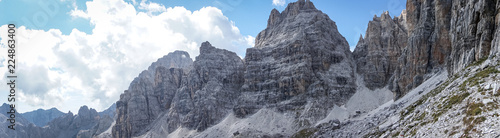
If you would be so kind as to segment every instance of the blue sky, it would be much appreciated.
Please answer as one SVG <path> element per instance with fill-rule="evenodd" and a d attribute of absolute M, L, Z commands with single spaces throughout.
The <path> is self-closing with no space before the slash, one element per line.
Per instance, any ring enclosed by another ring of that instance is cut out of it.
<path fill-rule="evenodd" d="M 401 12 L 406 6 L 406 0 L 312 0 L 317 8 L 327 14 L 330 18 L 336 22 L 340 33 L 346 38 L 351 46 L 355 46 L 360 35 L 365 33 L 368 22 L 372 19 L 374 15 L 380 16 L 383 11 L 389 11 L 392 17 L 399 16 Z M 2 14 L 0 17 L 0 24 L 6 24 L 14 21 L 20 25 L 24 25 L 31 29 L 41 29 L 45 30 L 52 29 L 60 29 L 63 34 L 69 34 L 74 27 L 82 32 L 91 33 L 93 26 L 88 20 L 79 18 L 73 18 L 67 14 L 73 9 L 74 3 L 80 10 L 86 10 L 86 0 L 76 0 L 76 2 L 69 0 L 48 0 L 58 3 L 61 7 L 55 15 L 46 14 L 49 19 L 46 24 L 38 25 L 34 25 L 34 18 L 39 17 L 43 23 L 43 15 L 37 14 L 44 10 L 43 5 L 38 3 L 39 0 L 2 0 L 0 3 L 0 13 L 15 13 L 13 14 Z M 255 36 L 266 27 L 268 17 L 271 10 L 275 8 L 281 11 L 285 9 L 287 5 L 273 5 L 271 0 L 151 0 L 151 2 L 159 3 L 166 7 L 182 6 L 189 10 L 194 11 L 207 6 L 212 6 L 221 9 L 224 15 L 228 17 L 240 30 L 243 35 L 248 35 Z M 286 0 L 286 3 L 293 2 L 296 0 Z M 132 3 L 130 0 L 125 1 Z M 32 22 L 26 23 L 27 20 Z"/>
<path fill-rule="evenodd" d="M 233 51 L 241 57 L 245 56 L 246 49 L 253 46 L 255 36 L 266 27 L 270 11 L 275 8 L 282 12 L 291 0 L 106 0 L 0 0 L 0 51 L 6 51 L 6 39 L 7 23 L 15 23 L 17 27 L 16 35 L 18 44 L 16 65 L 19 74 L 23 76 L 18 78 L 18 111 L 23 112 L 34 110 L 40 108 L 47 109 L 55 107 L 64 112 L 71 111 L 76 113 L 81 105 L 87 105 L 100 111 L 105 109 L 118 100 L 120 95 L 137 75 L 160 57 L 176 50 L 182 50 L 187 51 L 193 60 L 198 54 L 201 43 L 207 40 L 216 47 L 227 49 Z M 312 0 L 316 7 L 325 13 L 336 22 L 340 33 L 345 37 L 353 49 L 358 40 L 360 35 L 365 33 L 368 22 L 376 15 L 380 16 L 383 11 L 389 11 L 392 16 L 399 16 L 406 4 L 404 0 Z M 6 72 L 6 56 L 0 56 L 0 72 Z M 0 93 L 7 93 L 8 89 L 6 85 L 0 85 Z M 4 73 L 0 73 L 0 82 L 7 81 Z M 2 94 L 0 99 L 7 99 L 6 95 Z"/>

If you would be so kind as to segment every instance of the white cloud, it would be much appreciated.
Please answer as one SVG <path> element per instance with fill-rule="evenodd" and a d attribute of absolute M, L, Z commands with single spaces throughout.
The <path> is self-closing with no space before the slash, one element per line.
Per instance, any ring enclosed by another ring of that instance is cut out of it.
<path fill-rule="evenodd" d="M 198 55 L 201 42 L 210 41 L 214 46 L 236 52 L 240 56 L 244 56 L 245 50 L 253 45 L 254 38 L 250 36 L 243 36 L 233 22 L 223 15 L 221 11 L 214 7 L 205 7 L 196 11 L 190 11 L 182 7 L 166 8 L 161 5 L 150 2 L 145 5 L 136 7 L 121 0 L 95 0 L 87 3 L 87 11 L 76 9 L 69 13 L 71 17 L 88 19 L 95 27 L 90 35 L 75 29 L 68 35 L 63 35 L 58 29 L 52 29 L 48 31 L 27 29 L 23 27 L 18 27 L 18 55 L 19 73 L 27 76 L 19 82 L 27 82 L 19 87 L 19 111 L 23 112 L 40 108 L 47 108 L 56 107 L 65 112 L 69 110 L 76 113 L 79 107 L 85 104 L 98 110 L 102 110 L 118 100 L 121 93 L 127 88 L 132 79 L 160 57 L 176 50 L 183 50 L 188 52 L 193 58 Z M 6 72 L 6 62 L 2 62 L 0 72 Z M 0 32 L 6 32 L 7 25 L 0 26 Z M 6 85 L 0 85 L 0 91 L 8 91 Z M 0 76 L 0 82 L 6 82 L 6 76 Z M 6 33 L 0 33 L 0 38 L 6 38 Z M 0 44 L 5 44 L 7 39 L 1 39 Z M 145 12 L 137 11 L 142 7 Z"/>
<path fill-rule="evenodd" d="M 253 47 L 254 45 L 255 47 L 255 37 L 248 35 L 250 36 L 245 37 L 245 39 L 247 43 L 247 45 L 249 45 Z"/>
<path fill-rule="evenodd" d="M 76 9 L 71 10 L 70 13 L 70 14 L 72 17 L 81 18 L 87 19 L 90 18 L 89 15 L 87 15 L 84 11 L 80 10 L 79 10 L 75 8 Z"/>
<path fill-rule="evenodd" d="M 273 5 L 278 6 L 284 6 L 285 4 L 285 0 L 273 0 Z"/>

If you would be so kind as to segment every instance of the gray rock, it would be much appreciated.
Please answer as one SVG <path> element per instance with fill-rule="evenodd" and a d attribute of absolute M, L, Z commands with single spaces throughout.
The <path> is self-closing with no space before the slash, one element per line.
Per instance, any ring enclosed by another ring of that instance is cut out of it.
<path fill-rule="evenodd" d="M 101 133 L 110 127 L 113 119 L 107 115 L 105 119 L 101 119 L 98 113 L 93 109 L 86 106 L 82 106 L 79 111 L 78 115 L 74 115 L 70 112 L 56 118 L 47 123 L 44 127 L 40 127 L 35 125 L 31 123 L 20 114 L 16 114 L 16 130 L 12 131 L 6 127 L 0 128 L 4 133 L 0 133 L 0 137 L 15 137 L 22 138 L 41 137 L 64 138 L 89 138 L 98 134 L 96 133 Z M 0 110 L 4 111 L 8 111 L 8 105 L 4 104 L 0 109 Z M 6 120 L 7 118 L 7 114 L 1 113 L 0 118 Z M 40 114 L 44 112 L 39 112 L 40 116 L 49 116 L 46 114 Z M 7 126 L 8 122 L 4 121 L 4 126 Z M 37 112 L 42 110 L 36 110 Z"/>
<path fill-rule="evenodd" d="M 98 113 L 101 118 L 106 117 L 104 116 L 108 116 L 112 118 L 115 118 L 116 112 L 116 103 L 113 103 L 112 105 L 105 110 L 101 112 Z"/>
<path fill-rule="evenodd" d="M 188 53 L 183 51 L 175 51 L 159 59 L 155 62 L 146 70 L 142 72 L 131 83 L 128 89 L 120 96 L 120 100 L 116 103 L 117 117 L 116 123 L 113 127 L 112 132 L 115 137 L 127 137 L 136 136 L 146 131 L 145 128 L 155 120 L 161 112 L 163 112 L 170 108 L 172 97 L 180 86 L 182 76 L 185 76 L 187 71 L 189 71 L 193 62 Z"/>
<path fill-rule="evenodd" d="M 498 45 L 498 43 L 493 43 L 493 39 L 498 42 L 498 36 L 495 30 L 496 26 L 498 26 L 498 21 L 495 21 L 496 16 L 500 8 L 498 0 L 484 0 L 470 1 L 454 0 L 451 12 L 451 24 L 450 33 L 452 45 L 452 51 L 449 60 L 448 71 L 453 74 L 458 72 L 473 62 L 489 56 L 493 45 Z M 495 50 L 491 53 L 497 53 L 499 52 Z"/>
<path fill-rule="evenodd" d="M 40 109 L 33 111 L 20 114 L 29 121 L 37 126 L 42 127 L 46 125 L 46 124 L 54 119 L 63 115 L 65 114 L 55 108 L 52 108 L 47 110 Z"/>
<path fill-rule="evenodd" d="M 373 20 L 368 23 L 368 27 L 364 40 L 361 36 L 353 53 L 354 58 L 357 66 L 356 70 L 358 74 L 362 75 L 365 82 L 366 87 L 372 89 L 385 87 L 389 82 L 395 71 L 400 65 L 398 59 L 407 45 L 408 36 L 406 28 L 406 20 L 405 22 L 406 11 L 403 11 L 400 17 L 391 18 L 388 12 L 384 12 L 380 17 L 374 17 Z"/>
<path fill-rule="evenodd" d="M 242 93 L 238 106 L 233 110 L 238 117 L 244 117 L 252 114 L 261 108 L 265 107 L 276 108 L 278 111 L 298 113 L 297 119 L 300 124 L 308 125 L 325 116 L 327 111 L 336 104 L 339 105 L 344 103 L 355 93 L 354 62 L 348 44 L 344 37 L 338 32 L 336 24 L 327 15 L 316 9 L 312 2 L 308 1 L 301 0 L 289 4 L 285 10 L 281 13 L 276 10 L 272 10 L 268 22 L 267 28 L 258 34 L 255 41 L 255 47 L 247 49 L 245 60 L 246 71 L 245 74 L 245 82 L 241 89 Z M 313 104 L 305 108 L 308 103 Z"/>
<path fill-rule="evenodd" d="M 182 85 L 174 97 L 172 102 L 172 106 L 168 114 L 169 121 L 168 124 L 169 131 L 173 131 L 180 126 L 201 131 L 217 123 L 230 112 L 236 102 L 235 100 L 239 95 L 239 89 L 243 83 L 244 65 L 242 59 L 233 52 L 213 47 L 209 42 L 203 42 L 200 48 L 200 55 L 198 56 L 193 64 L 193 68 L 189 73 L 188 77 L 182 81 Z"/>
<path fill-rule="evenodd" d="M 410 90 L 418 86 L 426 79 L 425 75 L 441 69 L 445 67 L 447 57 L 449 56 L 451 49 L 451 44 L 449 32 L 450 26 L 450 13 L 452 2 L 451 0 L 436 0 L 432 1 L 412 0 L 408 0 L 407 3 L 406 16 L 406 20 L 408 36 L 408 43 L 399 60 L 400 67 L 396 71 L 390 88 L 395 92 L 396 98 L 399 98 L 403 96 Z"/>

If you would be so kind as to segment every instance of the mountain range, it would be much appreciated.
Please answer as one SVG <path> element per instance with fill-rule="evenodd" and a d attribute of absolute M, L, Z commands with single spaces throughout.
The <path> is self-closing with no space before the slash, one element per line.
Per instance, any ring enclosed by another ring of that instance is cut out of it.
<path fill-rule="evenodd" d="M 310 0 L 299 0 L 290 4 L 281 12 L 275 9 L 271 11 L 266 28 L 257 35 L 254 47 L 248 48 L 243 59 L 233 52 L 218 48 L 207 41 L 201 44 L 198 56 L 193 60 L 187 52 L 176 51 L 160 58 L 135 78 L 113 106 L 100 114 L 84 105 L 76 115 L 60 113 L 57 109 L 35 111 L 21 115 L 19 122 L 21 130 L 16 133 L 4 132 L 0 137 L 113 137 L 118 138 L 141 137 L 500 137 L 499 105 L 500 95 L 500 61 L 500 0 L 407 0 L 406 9 L 398 17 L 391 17 L 387 11 L 369 21 L 365 37 L 361 36 L 354 51 L 350 51 L 346 39 L 338 32 L 336 23 L 327 15 L 317 9 Z"/>

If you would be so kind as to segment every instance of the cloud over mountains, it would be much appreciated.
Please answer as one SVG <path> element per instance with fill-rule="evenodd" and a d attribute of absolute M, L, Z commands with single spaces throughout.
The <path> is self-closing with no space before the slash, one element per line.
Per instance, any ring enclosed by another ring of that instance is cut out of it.
<path fill-rule="evenodd" d="M 56 107 L 64 112 L 71 110 L 76 113 L 79 106 L 86 104 L 99 110 L 103 109 L 118 100 L 120 94 L 125 90 L 135 75 L 148 67 L 150 63 L 174 50 L 184 50 L 194 57 L 198 55 L 198 47 L 202 41 L 210 41 L 214 46 L 234 51 L 240 56 L 244 56 L 246 48 L 253 46 L 254 37 L 242 35 L 233 22 L 223 15 L 220 9 L 213 7 L 205 7 L 195 11 L 188 10 L 183 7 L 166 8 L 160 4 L 145 1 L 134 3 L 128 3 L 121 0 L 95 0 L 86 3 L 87 9 L 83 10 L 76 8 L 67 14 L 72 17 L 89 19 L 94 28 L 91 35 L 75 29 L 68 35 L 63 35 L 59 29 L 53 29 L 46 31 L 28 29 L 22 26 L 17 29 L 18 48 L 18 66 L 19 80 L 19 103 L 21 112 L 39 108 Z M 6 32 L 7 25 L 0 26 L 0 32 Z M 4 61 L 0 71 L 6 72 L 6 62 Z M 1 85 L 0 91 L 8 91 L 7 86 Z M 0 38 L 6 38 L 6 33 L 0 33 Z M 7 40 L 1 39 L 0 44 L 5 45 Z M 5 82 L 5 76 L 0 81 Z"/>

